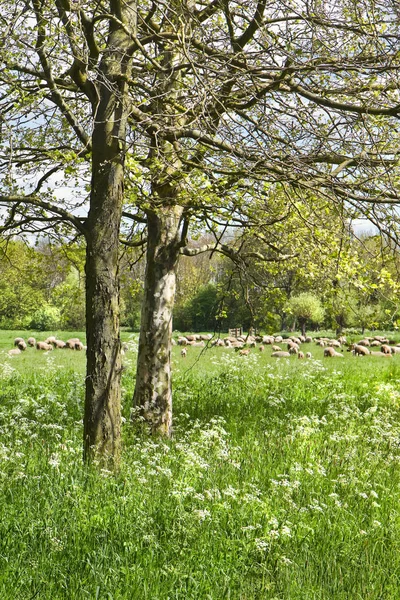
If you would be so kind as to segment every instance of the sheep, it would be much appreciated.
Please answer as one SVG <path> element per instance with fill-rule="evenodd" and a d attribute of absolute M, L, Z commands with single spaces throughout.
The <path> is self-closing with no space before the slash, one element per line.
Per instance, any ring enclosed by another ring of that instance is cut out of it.
<path fill-rule="evenodd" d="M 341 345 L 340 342 L 337 340 L 332 340 L 334 339 L 330 340 L 329 339 L 328 345 L 331 347 L 339 347 L 340 349 Z"/>
<path fill-rule="evenodd" d="M 339 353 L 340 352 L 335 351 L 333 347 L 330 346 L 324 349 L 324 357 L 342 357 L 343 359 L 343 354 Z"/>
<path fill-rule="evenodd" d="M 83 345 L 79 338 L 70 338 L 66 343 L 67 348 L 74 350 L 81 350 L 83 349 Z"/>
<path fill-rule="evenodd" d="M 44 341 L 48 344 L 55 344 L 56 340 L 56 337 L 55 336 L 51 336 L 49 337 Z"/>
<path fill-rule="evenodd" d="M 349 348 L 348 351 L 352 351 L 356 356 L 365 356 L 370 354 L 370 352 L 368 348 L 364 346 L 356 344 L 352 344 Z"/>
<path fill-rule="evenodd" d="M 366 339 L 363 339 L 358 342 L 357 343 L 358 346 L 362 346 L 369 347 L 370 345 L 370 344 L 369 340 L 365 338 Z"/>
<path fill-rule="evenodd" d="M 304 359 L 305 356 L 303 352 L 301 351 L 297 353 L 299 354 L 297 355 L 298 359 Z"/>
<path fill-rule="evenodd" d="M 244 356 L 248 356 L 250 353 L 250 349 L 242 349 L 240 350 L 239 351 L 239 355 Z"/>
<path fill-rule="evenodd" d="M 272 348 L 272 350 L 276 352 L 277 350 L 278 352 L 282 350 L 282 348 L 281 347 L 277 345 L 273 345 Z"/>
<path fill-rule="evenodd" d="M 282 343 L 283 341 L 283 340 L 282 336 L 279 335 L 275 337 L 274 342 L 277 343 Z"/>
<path fill-rule="evenodd" d="M 22 340 L 18 342 L 17 347 L 20 351 L 25 351 L 27 349 L 27 345 L 24 340 Z"/>
<path fill-rule="evenodd" d="M 309 359 L 313 358 L 312 357 L 312 356 L 311 352 L 307 352 L 306 354 L 306 358 Z"/>
<path fill-rule="evenodd" d="M 14 339 L 14 346 L 19 346 L 17 345 L 21 342 L 24 342 L 24 339 L 20 337 L 18 337 Z"/>
<path fill-rule="evenodd" d="M 13 356 L 21 354 L 21 350 L 20 349 L 16 347 L 9 350 L 8 353 L 9 356 Z"/>
<path fill-rule="evenodd" d="M 294 344 L 290 346 L 288 344 L 288 350 L 289 354 L 298 354 L 299 350 L 299 346 L 298 348 L 297 344 Z"/>
<path fill-rule="evenodd" d="M 36 344 L 36 349 L 46 351 L 51 351 L 53 350 L 53 346 L 50 344 L 45 343 L 47 342 L 42 341 L 38 341 Z"/>
<path fill-rule="evenodd" d="M 187 350 L 186 348 L 182 348 L 181 352 L 181 356 L 184 358 L 186 358 L 187 354 Z"/>
<path fill-rule="evenodd" d="M 391 348 L 391 353 L 394 354 L 400 354 L 400 347 L 391 347 L 390 350 Z"/>
<path fill-rule="evenodd" d="M 35 347 L 36 343 L 36 339 L 33 337 L 29 337 L 27 341 L 27 344 L 32 347 Z"/>
<path fill-rule="evenodd" d="M 272 357 L 281 358 L 286 357 L 284 358 L 289 358 L 290 356 L 289 352 L 284 351 L 280 350 L 282 351 L 277 351 L 272 353 L 271 356 Z"/>
<path fill-rule="evenodd" d="M 264 345 L 260 345 L 259 347 L 259 351 L 262 352 L 264 351 Z"/>
<path fill-rule="evenodd" d="M 311 343 L 313 341 L 312 338 L 313 337 L 307 336 L 306 335 L 305 342 L 306 343 Z"/>
<path fill-rule="evenodd" d="M 296 354 L 299 350 L 299 345 L 296 343 L 292 341 L 289 341 L 287 344 L 287 349 L 289 352 L 294 348 L 296 352 Z"/>
<path fill-rule="evenodd" d="M 183 346 L 187 345 L 188 341 L 189 340 L 185 337 L 181 336 L 179 337 L 178 338 L 178 345 L 183 345 Z"/>
<path fill-rule="evenodd" d="M 388 358 L 392 358 L 392 353 L 388 354 L 381 351 L 370 351 L 370 355 L 373 356 L 380 356 Z"/>
<path fill-rule="evenodd" d="M 54 344 L 53 345 L 55 348 L 60 349 L 66 348 L 66 343 L 64 341 L 60 340 L 55 340 Z"/>
<path fill-rule="evenodd" d="M 392 350 L 391 347 L 385 344 L 384 343 L 381 347 L 381 352 L 383 352 L 385 354 L 391 354 Z"/>

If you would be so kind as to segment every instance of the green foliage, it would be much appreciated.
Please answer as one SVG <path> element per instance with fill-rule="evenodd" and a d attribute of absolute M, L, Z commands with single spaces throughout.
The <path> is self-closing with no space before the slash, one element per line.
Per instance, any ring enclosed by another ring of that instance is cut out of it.
<path fill-rule="evenodd" d="M 71 268 L 65 280 L 56 287 L 52 292 L 51 298 L 53 303 L 59 312 L 60 316 L 60 327 L 63 329 L 84 329 L 85 325 L 85 294 L 84 283 L 80 274 L 76 268 Z M 52 329 L 51 327 L 45 328 Z"/>
<path fill-rule="evenodd" d="M 50 305 L 44 305 L 35 311 L 30 322 L 29 327 L 38 331 L 53 331 L 59 329 L 61 324 L 61 314 L 58 308 Z"/>
<path fill-rule="evenodd" d="M 310 322 L 317 324 L 322 322 L 325 314 L 325 312 L 321 302 L 314 294 L 307 292 L 291 297 L 286 306 L 286 310 L 297 319 L 302 327 L 307 323 Z"/>
<path fill-rule="evenodd" d="M 217 313 L 219 305 L 218 290 L 216 286 L 212 284 L 200 287 L 195 295 L 184 304 L 176 307 L 174 314 L 174 328 L 183 331 L 214 331 L 217 323 Z"/>

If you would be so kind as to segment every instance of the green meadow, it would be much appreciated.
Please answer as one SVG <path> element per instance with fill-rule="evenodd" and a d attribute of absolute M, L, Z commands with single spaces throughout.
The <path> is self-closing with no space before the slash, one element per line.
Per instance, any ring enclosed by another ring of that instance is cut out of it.
<path fill-rule="evenodd" d="M 313 353 L 312 360 L 272 359 L 268 345 L 263 353 L 255 349 L 246 357 L 226 348 L 189 348 L 187 358 L 180 357 L 180 347 L 173 348 L 174 400 L 174 436 L 169 440 L 150 438 L 130 421 L 137 344 L 133 335 L 123 333 L 129 349 L 124 357 L 123 387 L 124 449 L 120 473 L 83 467 L 81 459 L 85 353 L 63 350 L 44 353 L 31 348 L 15 358 L 7 355 L 15 336 L 26 332 L 0 332 L 0 599 L 5 600 L 225 600 L 346 600 L 399 599 L 400 586 L 400 354 L 390 359 L 375 357 L 356 358 L 345 351 L 342 359 L 323 359 L 323 350 L 312 343 L 303 347 Z M 80 334 L 63 332 L 61 340 Z"/>

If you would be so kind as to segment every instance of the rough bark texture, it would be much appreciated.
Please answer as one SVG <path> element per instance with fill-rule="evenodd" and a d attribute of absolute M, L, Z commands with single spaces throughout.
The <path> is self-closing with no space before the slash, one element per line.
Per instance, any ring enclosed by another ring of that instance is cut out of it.
<path fill-rule="evenodd" d="M 149 426 L 152 433 L 169 436 L 171 432 L 172 418 L 171 353 L 172 313 L 175 298 L 176 282 L 176 271 L 178 263 L 180 246 L 180 222 L 183 210 L 178 206 L 160 208 L 157 212 L 148 212 L 148 239 L 144 299 L 142 311 L 134 405 Z"/>
<path fill-rule="evenodd" d="M 96 460 L 108 468 L 117 468 L 120 459 L 121 415 L 121 394 L 120 387 L 121 365 L 119 321 L 119 278 L 118 274 L 119 252 L 119 233 L 123 199 L 125 147 L 128 108 L 126 79 L 130 74 L 131 59 L 129 55 L 131 40 L 125 30 L 134 31 L 136 23 L 135 1 L 122 4 L 115 2 L 110 5 L 119 20 L 125 23 L 124 29 L 112 22 L 108 40 L 108 51 L 101 62 L 98 83 L 99 100 L 96 110 L 92 140 L 93 145 L 92 164 L 92 180 L 89 215 L 86 226 L 87 255 L 86 263 L 87 370 L 84 427 L 84 457 L 86 461 Z"/>

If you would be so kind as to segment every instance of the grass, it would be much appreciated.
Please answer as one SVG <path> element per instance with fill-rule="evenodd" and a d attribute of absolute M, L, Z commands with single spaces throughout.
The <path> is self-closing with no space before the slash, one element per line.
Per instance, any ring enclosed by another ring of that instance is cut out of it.
<path fill-rule="evenodd" d="M 84 354 L 57 350 L 46 355 L 32 349 L 14 359 L 6 356 L 7 343 L 0 335 L 0 435 L 0 598 L 5 600 L 166 599 L 366 600 L 398 598 L 400 567 L 400 355 L 390 359 L 372 357 L 356 358 L 347 353 L 343 359 L 322 359 L 322 350 L 312 344 L 313 361 L 271 360 L 269 350 L 242 358 L 232 350 L 190 348 L 185 360 L 174 347 L 174 436 L 172 440 L 148 439 L 130 426 L 129 417 L 134 381 L 134 343 L 125 358 L 124 389 L 123 463 L 118 476 L 81 467 Z"/>

